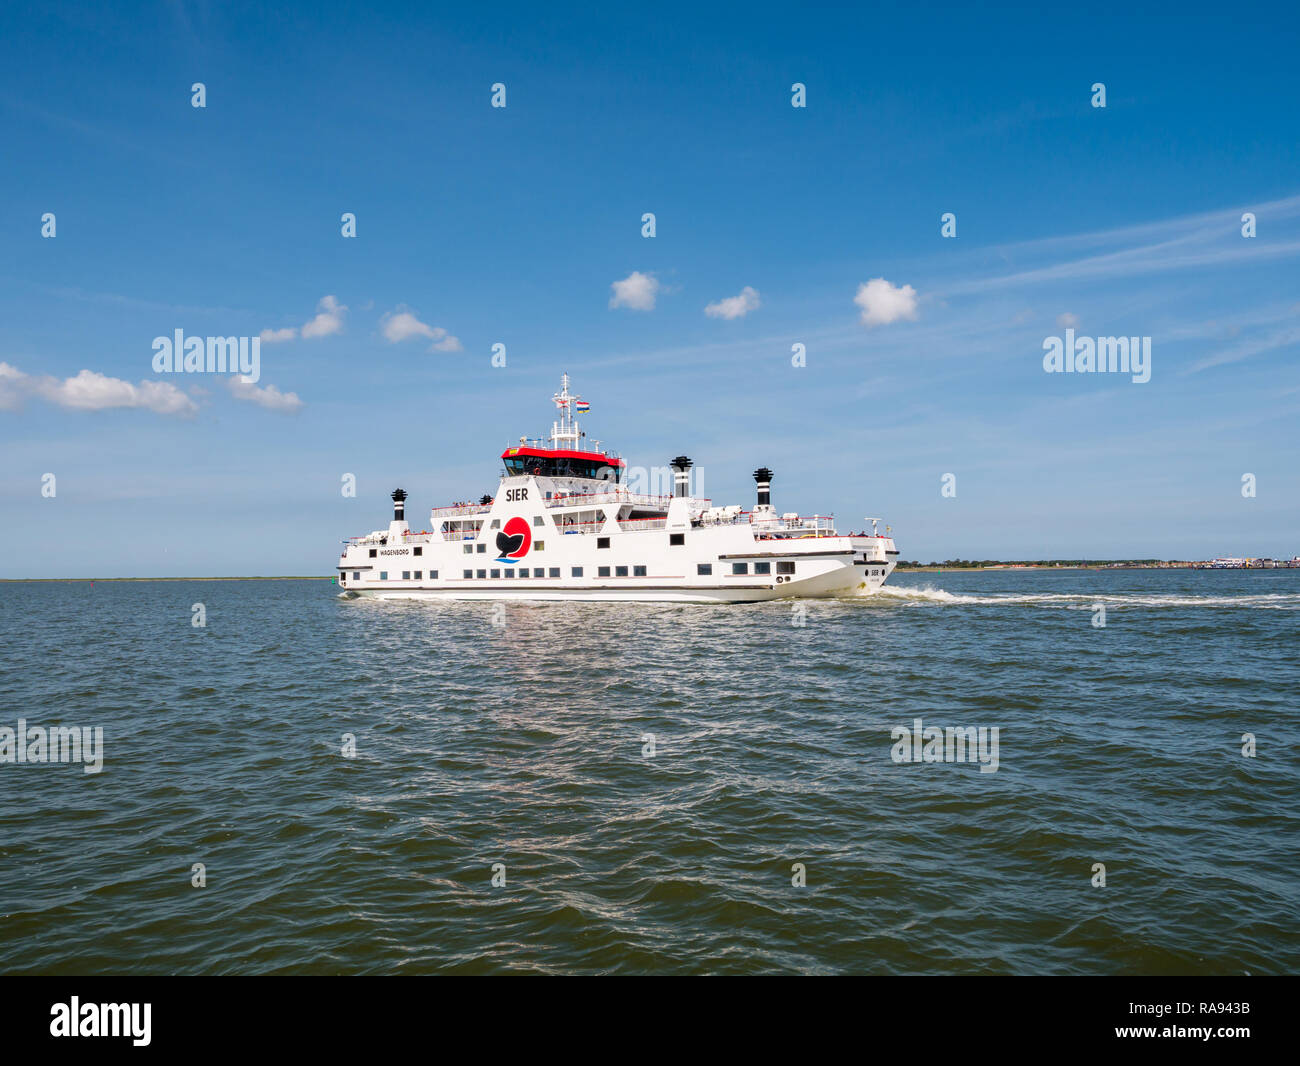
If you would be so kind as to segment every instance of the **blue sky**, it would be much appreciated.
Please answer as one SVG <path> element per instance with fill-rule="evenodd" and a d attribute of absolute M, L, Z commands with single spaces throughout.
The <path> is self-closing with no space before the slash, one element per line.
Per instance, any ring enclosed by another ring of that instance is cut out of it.
<path fill-rule="evenodd" d="M 593 405 L 584 427 L 642 467 L 689 453 L 716 503 L 752 503 L 754 467 L 772 466 L 777 509 L 835 513 L 847 529 L 884 514 L 905 558 L 1291 555 L 1300 552 L 1300 269 L 1300 86 L 1292 75 L 1300 18 L 1290 6 L 1180 8 L 1178 19 L 1099 10 L 868 8 L 811 13 L 795 5 L 592 7 L 546 16 L 506 4 L 371 10 L 326 2 L 287 12 L 250 5 L 6 5 L 0 17 L 0 505 L 6 547 L 0 577 L 331 573 L 341 537 L 384 525 L 398 484 L 419 527 L 429 506 L 493 491 L 504 445 L 548 430 L 561 371 Z M 260 382 L 237 392 L 224 375 L 155 375 L 151 341 L 180 327 L 189 335 L 294 336 L 263 344 Z M 1152 378 L 1043 372 L 1043 343 L 1070 323 L 1079 335 L 1152 337 Z M 641 306 L 611 306 L 614 283 L 629 280 Z M 750 289 L 733 318 L 705 311 Z M 342 213 L 356 213 L 357 238 L 340 236 Z M 791 107 L 792 83 L 807 85 L 807 107 Z M 940 236 L 943 213 L 956 214 L 957 238 Z M 339 493 L 343 473 L 357 475 L 357 498 Z M 191 107 L 192 83 L 205 83 L 207 107 Z M 1242 237 L 1242 213 L 1256 214 L 1257 236 Z M 496 82 L 506 84 L 506 108 L 489 106 Z M 1093 83 L 1106 84 L 1106 108 L 1091 106 Z M 491 366 L 493 344 L 506 344 L 507 367 Z M 40 236 L 44 213 L 56 214 L 56 237 Z M 641 236 L 643 212 L 656 214 L 656 236 Z M 792 344 L 806 345 L 807 366 L 791 366 Z M 43 474 L 56 474 L 57 496 L 41 496 Z M 1256 475 L 1256 497 L 1241 496 L 1243 473 Z M 943 474 L 956 474 L 956 497 L 941 496 Z"/>

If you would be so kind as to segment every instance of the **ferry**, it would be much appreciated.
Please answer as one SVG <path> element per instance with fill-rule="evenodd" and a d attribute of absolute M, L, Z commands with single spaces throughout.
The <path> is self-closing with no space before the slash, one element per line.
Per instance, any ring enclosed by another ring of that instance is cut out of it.
<path fill-rule="evenodd" d="M 692 460 L 683 454 L 671 459 L 674 494 L 654 495 L 630 491 L 625 460 L 588 438 L 577 420 L 591 405 L 570 392 L 567 373 L 552 400 L 560 412 L 548 439 L 521 439 L 501 453 L 502 470 L 497 495 L 431 509 L 429 530 L 412 532 L 405 518 L 406 491 L 393 491 L 394 515 L 389 527 L 346 540 L 336 568 L 343 595 L 389 599 L 742 603 L 791 598 L 868 595 L 881 587 L 895 567 L 899 554 L 888 528 L 881 534 L 880 519 L 868 518 L 872 532 L 838 533 L 831 516 L 778 513 L 771 503 L 772 470 L 755 469 L 756 503 L 748 511 L 740 505 L 718 506 L 690 492 Z"/>

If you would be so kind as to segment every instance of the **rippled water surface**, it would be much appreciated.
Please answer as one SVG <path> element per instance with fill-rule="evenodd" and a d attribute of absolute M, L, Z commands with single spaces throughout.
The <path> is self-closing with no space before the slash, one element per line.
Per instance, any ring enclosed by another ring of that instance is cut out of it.
<path fill-rule="evenodd" d="M 679 972 L 1278 973 L 1300 968 L 1299 572 L 1136 571 L 903 574 L 872 599 L 738 606 L 409 604 L 341 600 L 327 581 L 44 583 L 0 585 L 0 724 L 102 726 L 106 758 L 98 775 L 73 765 L 0 764 L 0 967 L 9 972 Z M 997 772 L 969 763 L 895 763 L 891 729 L 924 725 L 999 729 Z M 193 604 L 206 606 L 207 628 L 191 626 Z M 193 864 L 205 864 L 207 887 L 191 886 Z M 1244 733 L 1254 735 L 1257 757 L 1242 757 Z M 341 755 L 345 733 L 355 736 L 355 758 Z"/>

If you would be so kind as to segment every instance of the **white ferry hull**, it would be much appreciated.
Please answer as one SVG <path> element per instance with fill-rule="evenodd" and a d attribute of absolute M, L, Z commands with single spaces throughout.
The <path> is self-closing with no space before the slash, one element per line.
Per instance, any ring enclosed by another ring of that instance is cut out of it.
<path fill-rule="evenodd" d="M 639 586 L 625 581 L 617 585 L 566 585 L 560 580 L 539 579 L 526 587 L 507 581 L 488 582 L 492 587 L 467 588 L 419 587 L 371 589 L 363 588 L 346 591 L 342 595 L 348 598 L 372 598 L 388 600 L 552 602 L 561 601 L 594 602 L 640 602 L 741 604 L 784 599 L 822 598 L 845 598 L 872 594 L 884 584 L 895 564 L 891 562 L 872 566 L 844 564 L 825 574 L 779 584 L 722 587 L 710 586 Z"/>

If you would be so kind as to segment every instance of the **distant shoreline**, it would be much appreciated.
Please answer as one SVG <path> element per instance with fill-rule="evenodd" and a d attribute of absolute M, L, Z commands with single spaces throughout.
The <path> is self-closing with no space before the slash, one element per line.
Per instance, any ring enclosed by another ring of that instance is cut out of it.
<path fill-rule="evenodd" d="M 101 582 L 181 581 L 335 581 L 334 577 L 327 575 L 287 575 L 277 576 L 186 577 L 105 577 L 81 578 L 0 578 L 0 583 Z"/>
<path fill-rule="evenodd" d="M 1033 564 L 1003 563 L 957 566 L 937 565 L 896 567 L 894 573 L 921 573 L 987 571 L 1104 571 L 1127 570 L 1233 570 L 1297 569 L 1289 566 L 1213 568 L 1206 565 L 1183 562 L 1147 563 L 1127 563 L 1100 562 L 1096 563 L 1037 563 Z M 0 578 L 0 584 L 32 583 L 129 582 L 312 581 L 335 582 L 332 575 L 259 575 L 255 576 L 224 576 L 108 577 L 78 578 L 74 577 Z"/>

